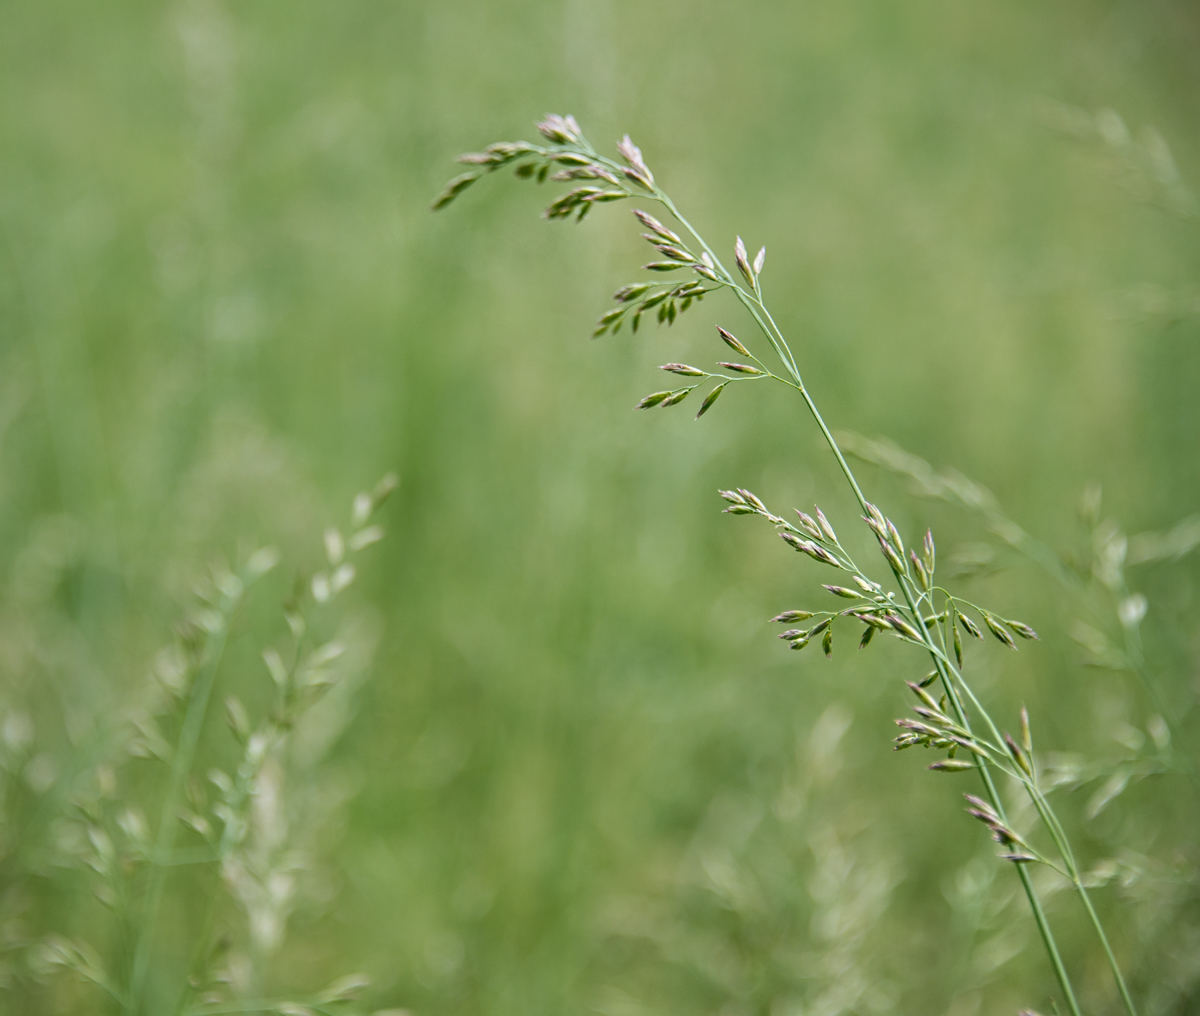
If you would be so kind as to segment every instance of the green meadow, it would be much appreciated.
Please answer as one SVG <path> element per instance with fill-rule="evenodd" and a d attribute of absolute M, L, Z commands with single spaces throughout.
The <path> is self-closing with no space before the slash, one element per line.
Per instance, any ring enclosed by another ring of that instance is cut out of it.
<path fill-rule="evenodd" d="M 1007 730 L 1028 705 L 1035 746 L 1142 1015 L 1195 1013 L 1200 1005 L 1200 683 L 1200 198 L 1200 13 L 1180 0 L 768 3 L 181 0 L 103 4 L 11 0 L 0 26 L 0 1013 L 410 1012 L 414 1016 L 1009 1016 L 1066 1011 L 1012 867 L 963 807 L 971 776 L 927 772 L 925 751 L 892 752 L 892 737 L 928 662 L 893 638 L 790 653 L 769 618 L 817 602 L 826 576 L 753 519 L 723 514 L 718 489 L 748 487 L 777 510 L 819 506 L 865 555 L 871 537 L 803 405 L 780 386 L 736 385 L 698 422 L 694 406 L 635 413 L 666 361 L 710 363 L 724 354 L 713 325 L 752 331 L 736 301 L 715 294 L 671 325 L 590 339 L 596 318 L 648 257 L 626 203 L 599 208 L 578 226 L 538 218 L 561 185 L 487 177 L 438 214 L 429 209 L 460 154 L 499 139 L 531 139 L 544 112 L 574 113 L 598 147 L 629 133 L 688 216 L 731 262 L 735 234 L 769 250 L 763 286 L 831 427 L 900 446 L 947 477 L 967 476 L 1080 578 L 1070 589 L 1013 546 L 1012 531 L 874 463 L 855 464 L 864 486 L 914 547 L 929 526 L 956 588 L 1039 630 L 1018 652 L 968 638 L 966 667 Z M 209 860 L 202 826 L 178 827 L 135 1002 L 129 986 L 155 866 L 138 854 L 135 811 L 156 834 L 179 729 L 161 650 L 217 630 L 196 606 L 197 582 L 269 544 L 281 557 L 229 615 L 213 688 L 180 802 L 219 832 L 211 768 L 235 773 L 244 748 L 224 718 L 232 694 L 255 723 L 274 708 L 264 647 L 290 644 L 282 605 L 329 571 L 326 526 L 348 527 L 352 498 L 391 472 L 400 482 L 375 516 L 387 537 L 354 555 L 355 581 L 312 613 L 310 645 L 339 641 L 336 681 L 251 787 L 245 868 Z M 1123 1012 L 1103 955 L 1063 878 L 1033 871 L 1086 1014 Z M 371 980 L 356 1001 L 312 1002 L 334 980 L 358 972 Z"/>

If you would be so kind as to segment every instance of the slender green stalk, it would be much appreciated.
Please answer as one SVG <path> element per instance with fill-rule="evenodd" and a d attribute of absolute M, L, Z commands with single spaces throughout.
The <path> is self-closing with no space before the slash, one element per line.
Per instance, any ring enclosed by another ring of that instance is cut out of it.
<path fill-rule="evenodd" d="M 159 823 L 152 863 L 151 878 L 134 953 L 129 992 L 124 1004 L 128 1016 L 139 1016 L 144 1002 L 144 993 L 168 871 L 167 861 L 173 851 L 179 824 L 178 813 L 185 784 L 191 769 L 226 640 L 229 618 L 241 597 L 240 582 L 237 591 L 223 596 L 220 626 L 208 635 L 204 652 L 204 663 L 193 682 L 172 765 Z"/>
<path fill-rule="evenodd" d="M 868 511 L 868 503 L 855 475 L 797 370 L 794 358 L 784 336 L 760 299 L 744 291 L 717 262 L 723 273 L 770 342 L 790 374 L 862 509 Z M 1069 876 L 1079 894 L 1104 950 L 1129 1016 L 1138 1015 L 1109 941 L 1080 876 L 1067 840 L 1060 824 L 1040 792 L 1029 786 L 1030 794 L 1068 869 Z M 1053 967 L 1071 1012 L 1079 1016 L 1080 1010 L 1053 933 L 1024 864 L 1017 864 L 1016 868 Z M 902 573 L 893 569 L 913 617 L 939 672 L 940 680 L 960 725 L 969 732 L 972 728 L 960 700 L 943 651 L 938 650 L 920 619 L 921 615 L 910 583 Z M 977 758 L 976 763 L 988 797 L 1001 819 L 1005 819 L 1005 811 L 998 791 L 984 761 Z M 689 232 L 708 250 L 694 229 L 667 198 L 663 203 Z M 975 700 L 998 741 L 1002 737 L 981 705 Z M 956 675 L 960 684 L 966 685 L 961 676 Z"/>
<path fill-rule="evenodd" d="M 726 285 L 731 286 L 773 347 L 802 397 L 862 510 L 869 511 L 867 500 L 838 443 L 803 381 L 787 341 L 763 302 L 756 294 L 749 294 L 736 283 L 692 225 L 683 217 L 670 199 L 656 188 L 655 195 L 712 258 Z M 1054 971 L 1072 1016 L 1081 1016 L 1080 1008 L 1054 935 L 1025 865 L 1016 863 L 1017 872 Z M 921 621 L 921 615 L 910 584 L 902 573 L 893 569 L 913 617 L 939 672 L 941 682 L 960 725 L 970 733 L 971 727 L 944 659 Z M 1084 890 L 1076 879 L 1094 924 L 1108 955 L 1131 1016 L 1136 1015 L 1106 937 Z M 976 764 L 988 798 L 1002 820 L 1006 817 L 999 793 L 985 762 L 977 757 Z M 1000 740 L 999 732 L 995 731 L 995 737 Z"/>
<path fill-rule="evenodd" d="M 747 293 L 732 277 L 696 230 L 668 197 L 656 188 L 655 195 L 712 258 L 726 285 L 730 285 L 770 342 L 802 397 L 862 510 L 869 511 L 866 498 L 839 445 L 803 381 L 787 341 L 763 302 L 756 295 Z M 1016 864 L 1016 868 L 1046 950 L 1072 1016 L 1081 1016 L 1079 1006 L 1054 935 L 1027 870 L 1023 864 Z M 964 729 L 972 731 L 944 659 L 920 620 L 920 613 L 910 585 L 898 570 L 893 569 L 916 623 L 916 627 L 926 642 L 957 720 Z M 987 796 L 1000 817 L 1004 819 L 1005 811 L 998 791 L 985 763 L 977 757 L 976 762 Z M 1127 992 L 1099 923 L 1085 894 L 1085 900 L 1110 959 L 1124 998 L 1129 1006 Z M 997 740 L 1002 739 L 992 724 Z"/>

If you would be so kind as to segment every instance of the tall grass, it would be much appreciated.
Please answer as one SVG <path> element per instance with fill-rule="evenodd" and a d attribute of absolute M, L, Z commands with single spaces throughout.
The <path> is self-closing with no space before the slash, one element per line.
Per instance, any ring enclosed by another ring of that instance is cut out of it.
<path fill-rule="evenodd" d="M 771 379 L 798 394 L 849 486 L 889 574 L 882 582 L 870 565 L 861 568 L 822 511 L 796 511 L 796 524 L 772 512 L 760 498 L 745 488 L 721 491 L 729 513 L 761 516 L 795 550 L 845 576 L 833 576 L 851 585 L 825 584 L 826 592 L 853 605 L 836 609 L 789 609 L 773 619 L 786 624 L 803 623 L 779 636 L 800 651 L 819 637 L 825 656 L 832 656 L 835 632 L 857 627 L 858 648 L 865 649 L 880 632 L 927 652 L 934 669 L 921 680 L 906 682 L 920 703 L 912 708 L 920 719 L 897 719 L 904 732 L 894 740 L 896 751 L 919 745 L 940 755 L 927 769 L 943 773 L 977 772 L 986 799 L 967 793 L 968 814 L 986 826 L 1020 881 L 1067 1009 L 1081 1016 L 1079 1001 L 1029 868 L 1042 864 L 1071 883 L 1101 947 L 1117 992 L 1129 1016 L 1138 1011 L 1065 828 L 1049 797 L 1026 708 L 1019 708 L 1019 736 L 1004 732 L 977 694 L 964 667 L 963 634 L 984 640 L 983 629 L 1014 651 L 1017 639 L 1038 640 L 1032 627 L 971 602 L 940 584 L 934 535 L 928 529 L 918 548 L 908 549 L 896 525 L 868 500 L 802 376 L 800 364 L 767 305 L 764 293 L 765 246 L 751 259 L 740 236 L 733 247 L 733 273 L 661 186 L 628 134 L 617 145 L 618 158 L 602 155 L 592 146 L 573 117 L 550 114 L 537 125 L 545 143 L 499 142 L 459 158 L 473 168 L 451 180 L 433 203 L 434 211 L 446 207 L 486 174 L 512 167 L 517 178 L 571 183 L 545 210 L 546 219 L 582 221 L 599 205 L 639 198 L 658 205 L 669 215 L 670 227 L 639 208 L 633 212 L 657 258 L 642 266 L 652 277 L 622 287 L 613 295 L 617 305 L 600 317 L 594 337 L 618 333 L 626 322 L 634 333 L 647 314 L 670 326 L 694 304 L 716 292 L 730 292 L 748 313 L 770 352 L 759 356 L 724 326 L 716 326 L 720 339 L 742 359 L 717 363 L 717 371 L 671 361 L 660 369 L 688 380 L 683 385 L 646 395 L 637 409 L 670 408 L 696 393 L 699 421 L 727 390 Z M 1123 665 L 1146 681 L 1137 629 L 1146 609 L 1144 597 L 1131 595 L 1123 579 L 1124 537 L 1098 532 L 1099 496 L 1092 494 L 1091 517 L 1097 560 L 1086 565 L 1117 598 L 1117 612 L 1126 635 Z M 986 514 L 1011 543 L 1028 551 L 1059 578 L 1076 573 L 1009 522 L 980 489 L 966 481 L 929 482 L 933 470 L 919 461 L 858 441 L 867 456 L 890 464 Z M 997 780 L 1006 777 L 1021 787 L 1032 804 L 1048 847 L 1035 846 L 1032 830 L 1018 831 L 1009 820 Z M 1165 748 L 1167 723 L 1157 714 L 1158 744 Z M 656 276 L 683 272 L 684 280 L 656 281 Z M 1161 183 L 1179 185 L 1161 171 Z M 937 683 L 941 699 L 926 690 Z M 1115 794 L 1125 784 L 1110 782 Z"/>
<path fill-rule="evenodd" d="M 917 649 L 881 634 L 861 653 L 838 630 L 832 660 L 769 637 L 779 608 L 830 607 L 797 594 L 811 560 L 785 550 L 757 518 L 730 520 L 711 491 L 738 483 L 780 508 L 818 501 L 859 564 L 878 557 L 838 467 L 777 381 L 729 387 L 698 425 L 699 392 L 663 411 L 631 413 L 651 369 L 670 360 L 710 366 L 714 323 L 749 333 L 715 293 L 667 328 L 588 343 L 588 327 L 643 245 L 625 215 L 591 215 L 580 229 L 534 229 L 535 188 L 476 187 L 450 216 L 427 214 L 447 156 L 519 126 L 544 104 L 571 106 L 597 136 L 656 138 L 650 163 L 724 256 L 738 229 L 768 246 L 767 299 L 832 427 L 889 434 L 949 479 L 953 462 L 1082 577 L 1071 591 L 958 504 L 905 497 L 911 479 L 846 457 L 907 541 L 934 528 L 940 584 L 1031 624 L 1043 638 L 1017 652 L 965 638 L 970 681 L 1006 730 L 1028 703 L 1038 759 L 1141 1011 L 1187 1012 L 1200 978 L 1196 803 L 1179 757 L 1196 739 L 1195 554 L 1138 564 L 1144 541 L 1197 511 L 1197 232 L 1157 183 L 1151 122 L 1169 139 L 1183 179 L 1195 178 L 1195 6 L 1179 1 L 968 6 L 948 2 L 706 5 L 639 2 L 380 4 L 210 0 L 46 5 L 14 0 L 0 33 L 0 745 L 5 777 L 0 846 L 0 1010 L 18 1013 L 121 1011 L 99 987 L 35 961 L 50 934 L 89 945 L 123 978 L 112 913 L 69 836 L 91 737 L 143 702 L 155 661 L 213 557 L 240 564 L 254 546 L 278 546 L 281 564 L 253 584 L 230 628 L 194 770 L 235 772 L 245 750 L 221 715 L 230 693 L 258 720 L 275 694 L 259 650 L 290 639 L 279 611 L 297 572 L 326 570 L 320 534 L 364 480 L 394 468 L 404 480 L 386 509 L 389 538 L 372 549 L 321 637 L 345 640 L 344 681 L 317 708 L 348 723 L 311 767 L 295 754 L 284 795 L 321 818 L 293 886 L 283 945 L 272 954 L 259 998 L 300 1004 L 350 971 L 371 976 L 358 1004 L 428 1016 L 522 1016 L 596 1010 L 611 1016 L 785 1016 L 896 1012 L 1006 1016 L 1058 993 L 1020 883 L 956 791 L 978 777 L 926 774 L 923 748 L 890 754 Z M 1032 876 L 1085 1012 L 1121 1011 L 1110 971 L 1069 880 L 1040 865 Z M 247 934 L 243 905 L 179 865 L 168 876 L 146 996 L 182 971 L 213 895 Z M 1085 564 L 1116 530 L 1129 534 L 1124 582 L 1149 604 L 1138 634 L 1164 712 L 1121 665 L 1125 636 L 1114 596 Z M 165 763 L 137 757 L 121 767 L 155 832 Z M 1096 527 L 1074 507 L 1091 479 L 1104 484 Z M 1024 792 L 1004 799 L 1018 833 L 1038 821 Z"/>
<path fill-rule="evenodd" d="M 26 853 L 48 852 L 54 865 L 91 868 L 91 891 L 111 915 L 88 938 L 54 933 L 31 945 L 27 971 L 43 983 L 58 971 L 72 975 L 108 996 L 108 1004 L 78 992 L 75 1005 L 91 1009 L 115 1006 L 130 1016 L 160 1011 L 192 1016 L 202 1013 L 275 1012 L 288 1016 L 340 1011 L 370 983 L 361 973 L 343 977 L 312 997 L 264 998 L 300 878 L 316 859 L 311 854 L 322 824 L 331 818 L 315 767 L 352 718 L 349 698 L 331 694 L 346 677 L 347 642 L 329 636 L 329 608 L 356 578 L 355 558 L 384 534 L 371 520 L 396 483 L 390 476 L 355 501 L 348 531 L 331 526 L 324 534 L 326 567 L 309 576 L 299 574 L 284 608 L 287 641 L 262 649 L 262 673 L 243 676 L 231 686 L 260 699 L 254 684 L 270 679 L 273 699 L 256 721 L 236 693 L 226 694 L 223 712 L 239 749 L 229 769 L 200 762 L 201 737 L 213 721 L 212 699 L 231 629 L 237 625 L 253 586 L 280 562 L 277 549 L 253 549 L 232 569 L 219 560 L 196 590 L 197 602 L 177 627 L 175 640 L 157 656 L 151 686 L 134 706 L 102 718 L 92 737 L 78 747 L 52 844 L 23 843 Z M 29 736 L 10 733 L 7 772 L 19 772 Z"/>

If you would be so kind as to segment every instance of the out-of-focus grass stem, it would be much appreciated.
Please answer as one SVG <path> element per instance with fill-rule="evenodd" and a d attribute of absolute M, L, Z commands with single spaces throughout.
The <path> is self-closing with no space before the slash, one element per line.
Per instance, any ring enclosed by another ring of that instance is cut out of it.
<path fill-rule="evenodd" d="M 125 1010 L 131 1016 L 139 1016 L 142 1009 L 146 982 L 168 870 L 166 862 L 173 850 L 179 824 L 178 811 L 205 719 L 214 682 L 224 650 L 230 618 L 240 600 L 244 586 L 239 582 L 236 589 L 223 593 L 218 630 L 209 632 L 204 652 L 205 663 L 193 682 L 172 765 L 161 813 L 152 861 L 152 873 L 135 949 Z"/>

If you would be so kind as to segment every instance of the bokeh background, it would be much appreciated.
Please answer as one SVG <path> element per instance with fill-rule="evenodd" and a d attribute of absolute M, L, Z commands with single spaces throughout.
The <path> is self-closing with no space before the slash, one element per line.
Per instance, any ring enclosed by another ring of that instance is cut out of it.
<path fill-rule="evenodd" d="M 667 188 L 715 244 L 767 245 L 767 294 L 833 427 L 879 435 L 987 485 L 1022 525 L 1058 549 L 1080 545 L 1076 505 L 1090 481 L 1125 532 L 1163 530 L 1200 509 L 1200 226 L 1187 182 L 1200 180 L 1200 15 L 1179 1 L 713 3 L 226 0 L 5 5 L 0 50 L 0 678 L 11 744 L 31 744 L 11 779 L 4 837 L 6 1012 L 100 1011 L 89 988 L 25 974 L 24 945 L 57 930 L 115 948 L 83 867 L 52 861 L 56 808 L 69 798 L 89 737 L 134 701 L 207 561 L 259 541 L 281 546 L 286 560 L 237 629 L 219 684 L 254 703 L 270 685 L 255 655 L 282 627 L 276 604 L 294 573 L 320 563 L 322 528 L 388 470 L 401 479 L 382 516 L 390 535 L 365 560 L 339 620 L 360 650 L 339 737 L 306 793 L 335 799 L 305 860 L 270 989 L 297 996 L 355 969 L 373 978 L 363 1006 L 418 1015 L 758 1016 L 1050 1011 L 1055 985 L 1009 872 L 961 807 L 959 779 L 926 773 L 919 753 L 891 754 L 892 723 L 923 663 L 897 645 L 788 654 L 766 620 L 783 608 L 813 605 L 823 576 L 752 520 L 721 515 L 718 487 L 749 486 L 777 509 L 819 503 L 843 531 L 857 516 L 801 405 L 764 385 L 734 389 L 699 423 L 688 410 L 633 413 L 661 361 L 719 359 L 713 323 L 750 332 L 732 303 L 709 300 L 668 329 L 589 341 L 592 322 L 645 255 L 624 205 L 602 209 L 580 227 L 538 221 L 551 190 L 495 176 L 435 216 L 428 208 L 461 151 L 524 136 L 545 110 L 574 113 L 597 144 L 630 132 Z M 1013 656 L 994 643 L 969 649 L 969 666 L 1005 724 L 1028 702 L 1040 747 L 1111 764 L 1145 753 L 1156 707 L 1127 672 L 1082 668 L 1071 625 L 1089 609 L 1112 620 L 1103 590 L 1083 605 L 988 537 L 971 516 L 911 496 L 904 481 L 864 466 L 863 482 L 911 540 L 932 523 L 943 555 L 988 563 L 963 591 L 1039 628 L 1044 639 Z M 1195 781 L 1171 772 L 1139 781 L 1089 820 L 1096 780 L 1061 796 L 1085 866 L 1120 875 L 1096 891 L 1146 1012 L 1187 1013 L 1200 1007 Z M 1189 557 L 1129 572 L 1150 605 L 1142 631 L 1184 770 L 1194 753 L 1196 562 Z M 1116 995 L 1073 901 L 1047 881 L 1051 913 L 1089 1013 L 1116 1012 Z M 204 884 L 178 881 L 164 943 L 182 936 Z M 215 708 L 204 757 L 220 760 L 235 750 Z"/>

